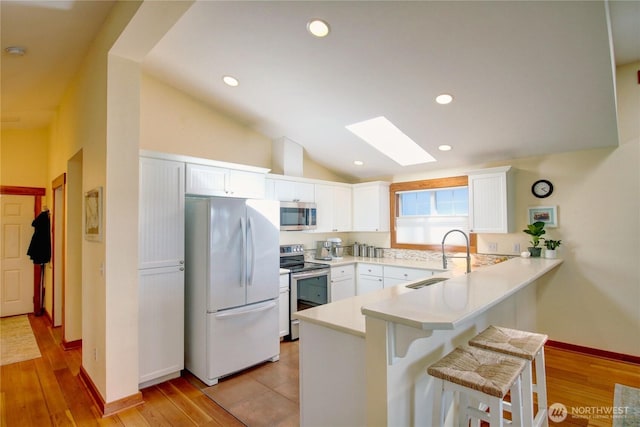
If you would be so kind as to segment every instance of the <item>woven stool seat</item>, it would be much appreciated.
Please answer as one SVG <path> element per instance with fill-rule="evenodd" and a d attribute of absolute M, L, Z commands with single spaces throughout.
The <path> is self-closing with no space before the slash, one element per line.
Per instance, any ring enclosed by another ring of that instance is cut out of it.
<path fill-rule="evenodd" d="M 507 356 L 502 356 L 498 354 L 467 346 L 460 346 L 434 364 L 429 367 L 427 371 L 430 375 L 495 397 L 502 398 L 506 395 L 511 386 L 522 371 L 525 365 L 524 361 Z"/>
<path fill-rule="evenodd" d="M 470 340 L 469 344 L 475 347 L 486 349 L 525 359 L 530 361 L 534 359 L 548 339 L 547 335 L 494 326 L 492 325 Z"/>
<path fill-rule="evenodd" d="M 527 424 L 536 427 L 548 427 L 545 365 L 544 358 L 544 345 L 548 339 L 547 335 L 495 326 L 492 325 L 469 341 L 469 345 L 486 350 L 519 358 L 526 363 L 522 378 L 523 406 L 523 418 Z M 534 412 L 534 394 L 537 395 L 537 411 Z M 533 367 L 535 363 L 535 384 L 533 380 Z"/>

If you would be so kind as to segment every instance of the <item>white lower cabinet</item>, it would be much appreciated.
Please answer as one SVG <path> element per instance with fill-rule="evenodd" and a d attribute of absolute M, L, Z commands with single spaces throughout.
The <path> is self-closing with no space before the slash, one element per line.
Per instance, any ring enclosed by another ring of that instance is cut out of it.
<path fill-rule="evenodd" d="M 389 287 L 430 277 L 433 275 L 433 271 L 429 270 L 407 268 L 403 267 L 388 266 L 384 266 L 384 288 Z"/>
<path fill-rule="evenodd" d="M 279 312 L 279 336 L 281 337 L 285 336 L 289 334 L 289 329 L 290 325 L 289 320 L 289 302 L 290 297 L 289 282 L 289 273 L 280 275 Z"/>
<path fill-rule="evenodd" d="M 170 267 L 139 270 L 139 382 L 140 386 L 146 386 L 178 376 L 184 367 L 184 272 L 183 267 Z"/>
<path fill-rule="evenodd" d="M 371 264 L 361 263 L 357 263 L 357 295 L 361 295 L 381 289 L 411 282 L 421 279 L 425 279 L 435 274 L 432 270 Z"/>
<path fill-rule="evenodd" d="M 331 278 L 330 301 L 331 302 L 355 296 L 356 295 L 355 276 L 355 266 L 352 264 L 349 265 L 341 266 L 331 268 Z"/>
<path fill-rule="evenodd" d="M 378 290 L 383 289 L 384 285 L 383 280 L 383 266 L 379 265 L 367 264 L 359 263 L 357 266 L 357 280 L 356 295 L 363 295 Z"/>

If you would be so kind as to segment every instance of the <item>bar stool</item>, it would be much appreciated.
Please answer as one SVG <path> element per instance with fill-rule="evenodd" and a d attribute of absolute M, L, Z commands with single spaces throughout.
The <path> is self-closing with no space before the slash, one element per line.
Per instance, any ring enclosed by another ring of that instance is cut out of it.
<path fill-rule="evenodd" d="M 544 352 L 544 345 L 548 339 L 547 335 L 500 327 L 492 325 L 469 341 L 468 345 L 516 357 L 524 360 L 526 364 L 523 373 L 522 383 L 523 401 L 523 421 L 528 425 L 548 427 L 546 382 Z M 538 409 L 534 415 L 533 407 L 534 400 L 533 395 L 534 391 L 537 395 Z M 532 364 L 535 360 L 535 367 L 536 381 L 533 385 L 532 376 Z"/>
<path fill-rule="evenodd" d="M 504 397 L 510 390 L 511 404 L 512 426 L 522 426 L 521 383 L 521 377 L 525 364 L 524 360 L 464 345 L 458 347 L 438 361 L 428 367 L 427 371 L 434 379 L 434 394 L 432 418 L 432 426 L 443 426 L 445 419 L 445 404 L 446 392 L 458 397 L 458 412 L 456 416 L 460 427 L 469 425 L 469 420 L 482 420 L 490 423 L 490 427 L 496 427 L 503 426 L 505 421 L 503 417 Z M 470 405 L 470 398 L 488 406 L 490 410 L 489 414 Z"/>

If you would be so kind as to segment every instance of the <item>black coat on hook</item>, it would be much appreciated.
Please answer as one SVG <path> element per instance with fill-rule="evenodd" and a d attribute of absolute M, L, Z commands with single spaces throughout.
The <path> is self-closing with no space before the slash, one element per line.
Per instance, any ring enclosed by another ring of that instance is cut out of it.
<path fill-rule="evenodd" d="M 43 211 L 36 217 L 32 223 L 34 228 L 34 232 L 28 249 L 27 254 L 32 260 L 34 264 L 44 264 L 49 262 L 51 258 L 51 235 L 50 226 L 49 211 Z"/>

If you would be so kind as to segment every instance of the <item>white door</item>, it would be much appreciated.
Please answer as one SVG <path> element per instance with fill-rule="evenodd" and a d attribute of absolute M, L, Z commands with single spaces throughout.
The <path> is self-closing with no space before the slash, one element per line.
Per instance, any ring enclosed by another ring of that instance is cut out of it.
<path fill-rule="evenodd" d="M 34 219 L 34 200 L 32 196 L 24 196 L 2 195 L 1 200 L 1 252 L 0 317 L 9 316 L 33 312 L 33 264 L 28 256 L 27 252 L 34 229 L 31 225 Z"/>

